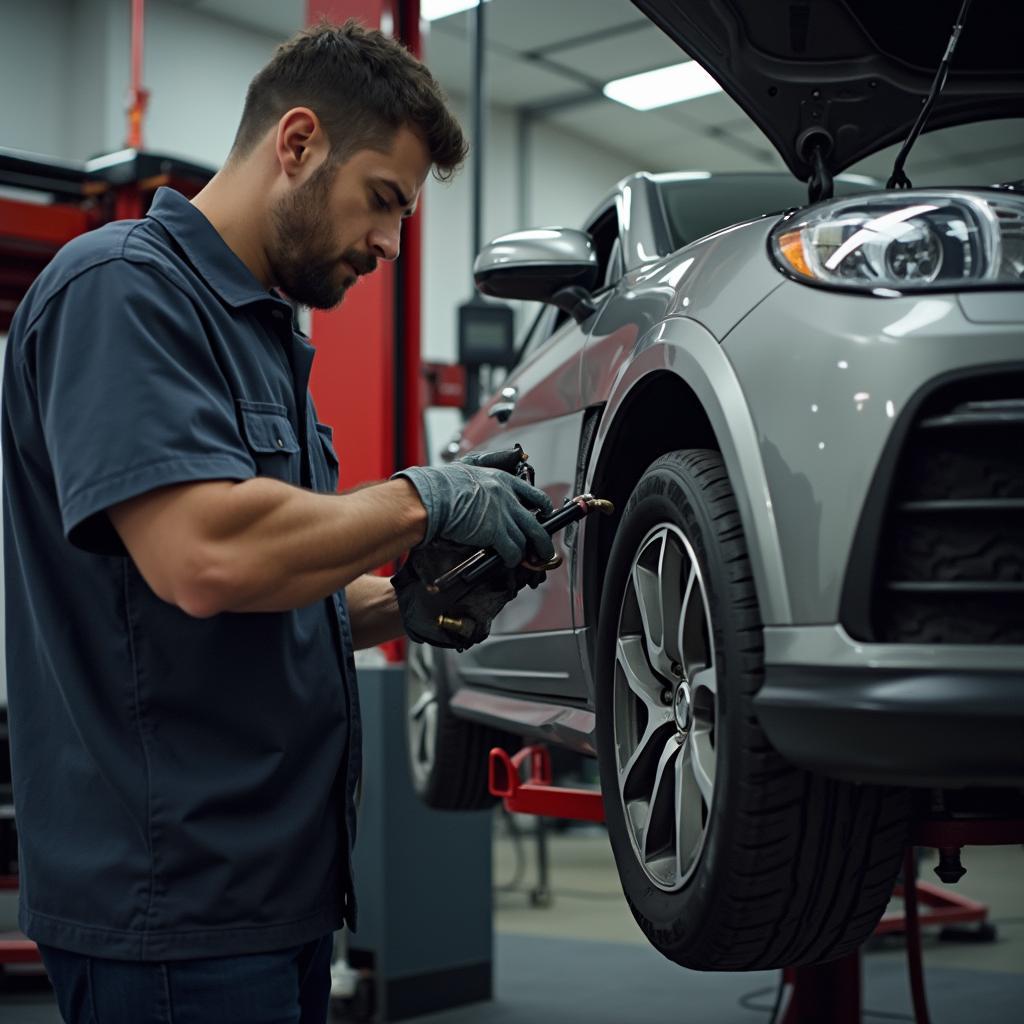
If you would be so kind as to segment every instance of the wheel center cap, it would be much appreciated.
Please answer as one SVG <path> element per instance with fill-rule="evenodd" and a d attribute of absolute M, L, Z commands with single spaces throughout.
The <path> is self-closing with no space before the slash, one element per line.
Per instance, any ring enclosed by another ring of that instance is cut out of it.
<path fill-rule="evenodd" d="M 686 682 L 680 682 L 676 689 L 674 700 L 674 716 L 677 727 L 681 733 L 688 733 L 692 723 L 692 706 L 690 690 Z"/>

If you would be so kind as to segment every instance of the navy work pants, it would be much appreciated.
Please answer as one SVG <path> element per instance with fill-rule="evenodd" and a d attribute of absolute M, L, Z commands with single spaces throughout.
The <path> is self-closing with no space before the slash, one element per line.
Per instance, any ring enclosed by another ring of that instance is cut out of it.
<path fill-rule="evenodd" d="M 81 955 L 50 947 L 39 947 L 56 995 L 65 1024 L 326 1024 L 329 1005 L 332 934 L 307 944 L 269 953 L 154 963 L 112 960 Z"/>

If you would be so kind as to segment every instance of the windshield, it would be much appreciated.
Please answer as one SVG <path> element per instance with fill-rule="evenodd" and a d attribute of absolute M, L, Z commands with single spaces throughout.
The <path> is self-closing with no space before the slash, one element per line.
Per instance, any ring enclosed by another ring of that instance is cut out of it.
<path fill-rule="evenodd" d="M 674 250 L 722 228 L 763 215 L 807 205 L 807 186 L 788 174 L 726 174 L 663 180 L 659 185 Z M 837 178 L 835 182 L 835 196 L 843 196 L 880 188 L 882 184 L 864 178 L 857 180 Z"/>

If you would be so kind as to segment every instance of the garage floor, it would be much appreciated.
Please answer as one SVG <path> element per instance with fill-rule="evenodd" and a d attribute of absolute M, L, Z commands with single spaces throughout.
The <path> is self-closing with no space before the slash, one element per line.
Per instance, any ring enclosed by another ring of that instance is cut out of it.
<path fill-rule="evenodd" d="M 779 973 L 703 974 L 680 970 L 650 950 L 624 904 L 602 829 L 580 826 L 549 837 L 551 904 L 545 908 L 531 905 L 530 892 L 536 883 L 536 847 L 528 830 L 516 843 L 503 820 L 498 822 L 495 848 L 496 1001 L 417 1018 L 423 1024 L 666 1024 L 768 1024 Z M 963 857 L 968 873 L 957 890 L 988 904 L 999 933 L 996 943 L 946 943 L 933 934 L 925 938 L 925 967 L 932 1024 L 984 1021 L 988 1024 L 1017 1024 L 1024 1016 L 1024 852 L 1020 847 L 969 848 Z M 903 950 L 888 940 L 868 950 L 864 960 L 864 1020 L 912 1020 Z M 14 978 L 0 990 L 0 1024 L 59 1024 L 52 996 L 38 981 Z M 522 830 L 533 828 L 532 819 L 520 819 Z M 930 878 L 930 861 L 924 861 L 921 874 Z M 1 929 L 10 914 L 0 905 Z"/>

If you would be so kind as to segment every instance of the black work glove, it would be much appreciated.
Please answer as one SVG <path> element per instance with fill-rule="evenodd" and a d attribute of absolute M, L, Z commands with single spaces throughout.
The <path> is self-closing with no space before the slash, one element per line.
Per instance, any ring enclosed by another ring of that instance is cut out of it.
<path fill-rule="evenodd" d="M 487 638 L 493 617 L 525 586 L 536 587 L 546 579 L 546 572 L 532 570 L 520 565 L 512 568 L 498 566 L 482 579 L 471 584 L 457 582 L 439 593 L 431 594 L 425 586 L 473 553 L 476 548 L 438 541 L 415 548 L 400 570 L 392 579 L 406 633 L 413 641 L 461 651 Z M 438 623 L 441 616 L 449 623 L 447 627 Z"/>
<path fill-rule="evenodd" d="M 453 462 L 443 467 L 410 467 L 393 475 L 408 479 L 416 489 L 427 512 L 427 529 L 420 547 L 426 547 L 436 540 L 445 540 L 471 549 L 492 548 L 507 566 L 512 567 L 522 561 L 529 547 L 539 563 L 549 561 L 554 553 L 552 541 L 530 508 L 551 514 L 553 505 L 545 493 L 508 471 L 479 464 L 486 456 Z"/>

